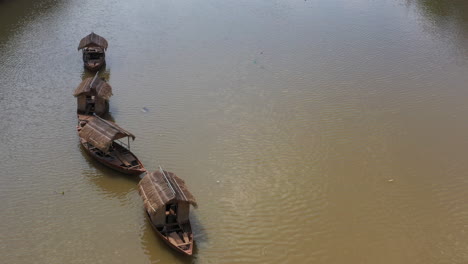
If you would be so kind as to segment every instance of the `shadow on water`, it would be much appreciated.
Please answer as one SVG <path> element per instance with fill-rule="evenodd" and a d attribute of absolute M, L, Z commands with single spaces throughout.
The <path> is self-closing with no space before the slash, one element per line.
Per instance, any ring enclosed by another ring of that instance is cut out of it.
<path fill-rule="evenodd" d="M 136 189 L 140 178 L 139 176 L 132 175 L 128 175 L 118 172 L 107 167 L 95 160 L 87 154 L 82 145 L 78 143 L 80 151 L 91 169 L 84 170 L 83 173 L 88 179 L 102 191 L 106 194 L 120 199 L 124 199 L 128 193 Z"/>
<path fill-rule="evenodd" d="M 111 75 L 110 73 L 110 69 L 107 68 L 107 65 L 104 65 L 99 71 L 98 77 L 105 80 L 107 82 L 111 81 L 110 80 Z M 83 80 L 90 77 L 94 77 L 96 73 L 96 72 L 91 71 L 87 70 L 83 65 L 83 71 L 81 74 L 81 79 Z M 81 51 L 80 54 L 81 56 Z"/>
<path fill-rule="evenodd" d="M 466 55 L 468 54 L 468 1 L 462 0 L 407 0 L 408 5 L 415 5 L 422 16 L 425 18 L 437 29 L 435 33 L 444 37 L 449 37 L 459 49 L 461 51 Z"/>
<path fill-rule="evenodd" d="M 468 3 L 464 0 L 410 0 L 410 2 L 415 2 L 418 6 L 427 16 L 435 18 L 449 18 L 461 19 L 465 21 L 468 17 L 467 11 Z"/>
<path fill-rule="evenodd" d="M 0 0 L 0 44 L 4 43 L 12 36 L 21 31 L 24 25 L 38 17 L 43 16 L 47 16 L 59 7 L 60 7 L 61 1 L 53 0 L 42 0 L 38 1 L 32 0 Z"/>

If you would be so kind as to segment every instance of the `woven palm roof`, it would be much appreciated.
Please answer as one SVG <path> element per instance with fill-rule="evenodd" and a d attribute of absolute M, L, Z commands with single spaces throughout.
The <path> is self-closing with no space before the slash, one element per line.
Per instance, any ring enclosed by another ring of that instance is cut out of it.
<path fill-rule="evenodd" d="M 80 95 L 83 94 L 92 95 L 103 98 L 103 99 L 108 100 L 113 95 L 112 92 L 112 88 L 108 83 L 101 79 L 96 77 L 89 77 L 82 81 L 79 86 L 75 89 L 74 94 L 75 97 Z"/>
<path fill-rule="evenodd" d="M 114 140 L 126 137 L 130 137 L 135 140 L 135 136 L 114 123 L 103 119 L 97 116 L 93 117 L 95 118 L 90 119 L 84 127 L 79 131 L 79 136 L 84 139 L 95 147 L 106 153 Z"/>
<path fill-rule="evenodd" d="M 106 39 L 92 32 L 92 33 L 88 35 L 82 39 L 81 40 L 78 47 L 78 50 L 82 49 L 86 47 L 91 47 L 95 46 L 103 48 L 105 51 L 108 47 L 108 43 Z"/>
<path fill-rule="evenodd" d="M 185 183 L 181 178 L 177 177 L 174 173 L 160 170 L 153 172 L 148 172 L 138 184 L 140 196 L 142 197 L 146 210 L 150 213 L 155 213 L 159 208 L 164 208 L 166 204 L 182 201 L 187 202 L 196 207 L 197 205 L 195 198 L 189 191 Z"/>

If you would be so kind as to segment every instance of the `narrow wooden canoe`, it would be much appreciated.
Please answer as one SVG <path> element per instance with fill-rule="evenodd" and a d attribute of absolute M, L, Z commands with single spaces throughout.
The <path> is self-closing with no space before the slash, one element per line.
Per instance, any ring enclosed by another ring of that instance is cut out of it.
<path fill-rule="evenodd" d="M 159 237 L 166 243 L 171 247 L 177 251 L 185 255 L 191 256 L 193 251 L 193 247 L 194 241 L 190 223 L 189 221 L 183 224 L 176 223 L 171 225 L 167 225 L 162 228 L 156 227 L 152 221 L 150 216 L 147 211 L 148 218 L 153 228 Z"/>
<path fill-rule="evenodd" d="M 105 153 L 95 147 L 84 139 L 80 137 L 80 141 L 83 147 L 89 155 L 106 166 L 112 169 L 116 170 L 125 174 L 134 175 L 139 175 L 146 171 L 143 165 L 137 157 L 130 151 L 119 144 L 115 142 L 112 143 L 111 151 Z"/>

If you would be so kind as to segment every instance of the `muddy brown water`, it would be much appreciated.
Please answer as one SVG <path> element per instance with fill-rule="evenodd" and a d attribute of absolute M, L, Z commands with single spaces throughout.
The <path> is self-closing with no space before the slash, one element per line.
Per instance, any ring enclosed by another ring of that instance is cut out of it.
<path fill-rule="evenodd" d="M 2 263 L 391 263 L 468 263 L 468 16 L 466 1 L 418 0 L 304 0 L 152 1 L 148 0 L 120 1 L 3 0 L 0 5 L 0 254 Z M 199 207 L 191 213 L 196 245 L 193 258 L 185 258 L 172 251 L 158 239 L 148 223 L 136 186 L 138 179 L 118 174 L 89 159 L 80 147 L 75 128 L 76 100 L 71 94 L 83 77 L 91 75 L 83 70 L 80 52 L 76 50 L 79 40 L 93 30 L 109 40 L 106 69 L 100 75 L 108 79 L 114 90 L 110 105 L 112 118 L 137 136 L 131 147 L 148 169 L 155 170 L 160 164 L 184 179 L 198 200 Z"/>

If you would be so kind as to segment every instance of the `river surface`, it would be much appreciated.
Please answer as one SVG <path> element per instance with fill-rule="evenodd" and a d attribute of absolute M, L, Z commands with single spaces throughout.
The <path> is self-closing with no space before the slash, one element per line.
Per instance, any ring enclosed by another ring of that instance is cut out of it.
<path fill-rule="evenodd" d="M 0 9 L 0 263 L 194 263 L 390 263 L 468 263 L 468 5 L 466 1 L 418 0 L 231 0 L 222 1 L 154 0 L 69 0 L 1 0 Z M 138 179 L 118 174 L 89 159 L 80 147 L 76 131 L 76 99 L 71 94 L 84 77 L 93 76 L 83 69 L 78 41 L 93 30 L 109 41 L 106 69 L 99 73 L 114 87 L 109 109 L 115 122 L 137 135 L 131 148 L 149 170 L 156 170 L 159 164 L 183 178 L 200 204 L 191 214 L 196 243 L 194 257 L 183 257 L 171 250 L 157 238 L 150 226 L 137 190 Z"/>

